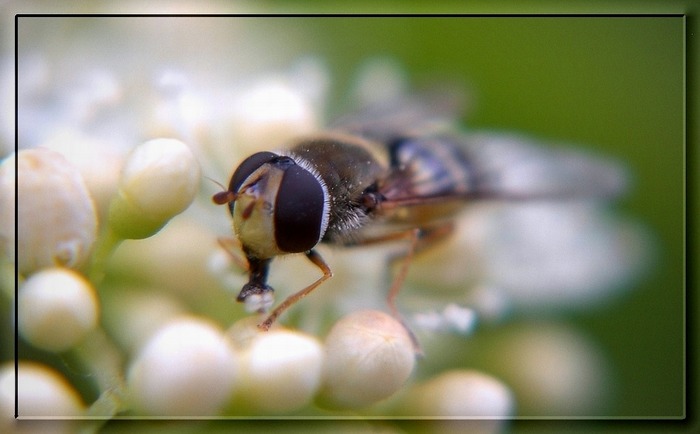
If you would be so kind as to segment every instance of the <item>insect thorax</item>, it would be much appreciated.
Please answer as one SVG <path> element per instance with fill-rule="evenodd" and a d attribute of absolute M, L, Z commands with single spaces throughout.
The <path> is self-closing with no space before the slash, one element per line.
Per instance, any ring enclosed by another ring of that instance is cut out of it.
<path fill-rule="evenodd" d="M 370 144 L 359 138 L 340 135 L 325 135 L 302 140 L 289 151 L 291 155 L 304 160 L 316 170 L 326 184 L 330 203 L 330 211 L 328 227 L 322 240 L 331 242 L 346 239 L 349 232 L 362 226 L 369 218 L 367 211 L 361 202 L 361 198 L 364 192 L 376 185 L 377 180 L 386 174 L 387 166 L 381 159 L 381 155 L 374 152 Z"/>

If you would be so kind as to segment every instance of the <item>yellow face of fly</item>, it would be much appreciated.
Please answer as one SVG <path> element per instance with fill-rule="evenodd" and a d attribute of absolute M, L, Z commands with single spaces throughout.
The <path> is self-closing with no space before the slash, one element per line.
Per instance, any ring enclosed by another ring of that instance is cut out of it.
<path fill-rule="evenodd" d="M 285 253 L 279 249 L 275 238 L 274 215 L 274 205 L 284 172 L 269 165 L 265 164 L 249 176 L 237 193 L 237 197 L 233 215 L 233 222 L 234 230 L 243 247 L 256 257 L 260 259 L 270 258 Z"/>

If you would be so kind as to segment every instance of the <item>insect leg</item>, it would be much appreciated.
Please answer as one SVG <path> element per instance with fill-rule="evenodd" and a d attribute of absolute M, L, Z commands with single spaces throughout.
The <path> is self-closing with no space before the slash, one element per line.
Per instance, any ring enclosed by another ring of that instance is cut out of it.
<path fill-rule="evenodd" d="M 451 221 L 437 226 L 422 228 L 416 228 L 407 232 L 410 240 L 410 244 L 408 250 L 403 254 L 394 255 L 388 259 L 387 269 L 391 269 L 392 265 L 398 261 L 403 260 L 400 270 L 394 279 L 387 295 L 387 304 L 393 316 L 400 321 L 408 333 L 412 341 L 416 354 L 421 355 L 422 351 L 419 341 L 411 329 L 407 326 L 400 313 L 396 304 L 396 299 L 402 287 L 404 282 L 414 255 L 421 252 L 445 239 L 449 234 L 453 232 L 454 225 Z"/>
<path fill-rule="evenodd" d="M 421 232 L 420 228 L 415 228 L 406 233 L 409 238 L 410 243 L 408 249 L 405 254 L 393 256 L 389 258 L 389 269 L 398 259 L 403 259 L 403 262 L 399 271 L 393 280 L 389 291 L 387 295 L 387 303 L 391 312 L 394 317 L 399 318 L 401 317 L 396 304 L 396 299 L 402 287 L 418 243 Z"/>
<path fill-rule="evenodd" d="M 347 247 L 358 246 L 364 246 L 394 241 L 407 240 L 410 242 L 409 247 L 407 251 L 392 256 L 388 258 L 387 270 L 390 270 L 398 261 L 403 260 L 401 268 L 395 278 L 392 279 L 392 283 L 387 296 L 387 302 L 392 313 L 395 317 L 400 318 L 395 301 L 402 287 L 410 265 L 414 255 L 419 253 L 437 244 L 448 237 L 454 231 L 454 223 L 450 221 L 437 225 L 418 228 L 413 228 L 406 230 L 358 240 L 353 240 L 343 244 Z"/>
<path fill-rule="evenodd" d="M 396 304 L 396 300 L 404 282 L 414 255 L 434 245 L 448 236 L 453 230 L 454 225 L 451 221 L 439 225 L 422 228 L 412 228 L 407 230 L 351 241 L 344 245 L 349 246 L 363 246 L 401 240 L 409 240 L 409 246 L 407 251 L 392 256 L 388 259 L 387 270 L 391 269 L 396 262 L 403 260 L 398 274 L 393 279 L 387 297 L 387 304 L 391 314 L 403 325 L 411 340 L 417 355 L 422 355 L 421 345 L 413 332 L 403 319 Z"/>
<path fill-rule="evenodd" d="M 416 246 L 419 240 L 421 232 L 421 228 L 411 228 L 411 229 L 358 239 L 350 240 L 342 244 L 347 247 L 364 246 L 402 240 L 406 240 L 410 241 L 409 249 L 406 254 L 401 254 L 396 256 L 392 256 L 389 260 L 389 268 L 397 259 L 405 258 L 401 271 L 393 281 L 387 299 L 392 315 L 398 319 L 401 319 L 395 304 L 395 299 L 402 285 L 408 270 Z"/>
<path fill-rule="evenodd" d="M 240 243 L 236 238 L 228 237 L 218 237 L 217 240 L 218 244 L 224 249 L 234 263 L 240 268 L 245 271 L 249 271 L 249 265 L 247 260 L 243 256 L 238 253 L 243 253 L 242 247 Z"/>
<path fill-rule="evenodd" d="M 387 299 L 389 306 L 393 313 L 398 312 L 395 301 L 402 287 L 410 265 L 414 255 L 420 253 L 446 239 L 454 230 L 454 223 L 449 221 L 439 225 L 428 227 L 414 229 L 410 231 L 411 238 L 410 239 L 411 243 L 408 250 L 405 254 L 398 254 L 391 256 L 388 260 L 388 270 L 399 260 L 403 260 L 400 270 L 393 280 Z"/>
<path fill-rule="evenodd" d="M 326 280 L 332 277 L 332 271 L 320 255 L 312 249 L 306 253 L 307 258 L 320 269 L 324 273 L 321 277 L 311 284 L 298 292 L 293 294 L 283 301 L 278 307 L 273 310 L 264 322 L 257 326 L 261 329 L 267 331 L 278 317 L 289 307 L 307 295 Z"/>
<path fill-rule="evenodd" d="M 419 240 L 420 232 L 420 228 L 414 228 L 406 233 L 410 240 L 409 247 L 405 255 L 401 269 L 393 281 L 387 296 L 387 304 L 392 314 L 402 325 L 407 332 L 413 345 L 414 350 L 417 355 L 422 355 L 423 353 L 421 346 L 416 336 L 404 320 L 398 309 L 396 302 L 396 298 L 402 287 Z M 394 260 L 399 258 L 398 257 L 390 259 L 390 263 Z"/>

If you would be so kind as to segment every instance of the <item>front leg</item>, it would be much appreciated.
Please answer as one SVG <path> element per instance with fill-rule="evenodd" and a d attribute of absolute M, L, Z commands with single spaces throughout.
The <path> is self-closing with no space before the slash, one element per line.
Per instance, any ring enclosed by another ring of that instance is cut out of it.
<path fill-rule="evenodd" d="M 230 259 L 235 263 L 237 267 L 244 271 L 248 271 L 250 267 L 248 262 L 246 258 L 241 255 L 243 249 L 240 242 L 237 238 L 229 237 L 218 237 L 217 240 L 218 243 L 229 256 Z"/>
<path fill-rule="evenodd" d="M 311 292 L 323 282 L 333 276 L 330 268 L 319 254 L 313 250 L 310 250 L 305 253 L 308 259 L 322 271 L 323 275 L 314 282 L 298 292 L 291 295 L 278 306 L 268 317 L 264 322 L 258 325 L 259 328 L 265 331 L 269 330 L 269 329 L 277 318 L 289 307 Z"/>

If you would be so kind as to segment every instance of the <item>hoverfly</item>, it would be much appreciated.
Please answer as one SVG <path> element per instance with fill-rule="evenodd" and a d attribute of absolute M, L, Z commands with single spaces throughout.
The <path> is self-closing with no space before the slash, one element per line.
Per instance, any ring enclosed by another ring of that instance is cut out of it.
<path fill-rule="evenodd" d="M 320 242 L 340 246 L 357 246 L 400 240 L 408 241 L 402 268 L 398 272 L 388 292 L 387 302 L 392 313 L 400 320 L 395 301 L 413 254 L 446 238 L 451 231 L 456 214 L 469 203 L 486 200 L 519 201 L 611 197 L 623 191 L 624 177 L 616 164 L 578 152 L 544 147 L 519 137 L 493 133 L 456 133 L 448 127 L 456 117 L 454 108 L 444 97 L 424 98 L 407 96 L 395 101 L 370 107 L 336 121 L 327 131 L 295 140 L 286 150 L 257 152 L 241 162 L 231 177 L 228 190 L 213 195 L 214 203 L 227 204 L 233 219 L 233 227 L 247 262 L 248 280 L 236 299 L 247 304 L 248 310 L 264 312 L 272 305 L 272 289 L 267 283 L 268 269 L 275 256 L 302 253 L 322 271 L 322 276 L 278 305 L 258 327 L 266 331 L 284 311 L 332 276 L 331 269 L 314 249 Z"/>

